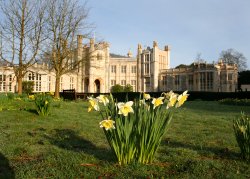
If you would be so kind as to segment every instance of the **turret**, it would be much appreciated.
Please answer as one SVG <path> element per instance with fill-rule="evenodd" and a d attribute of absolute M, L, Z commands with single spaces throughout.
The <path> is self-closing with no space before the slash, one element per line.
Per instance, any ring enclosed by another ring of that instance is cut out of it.
<path fill-rule="evenodd" d="M 153 47 L 158 47 L 158 45 L 157 41 L 153 41 Z"/>
<path fill-rule="evenodd" d="M 90 41 L 90 51 L 93 52 L 94 50 L 94 48 L 95 42 L 93 38 L 91 38 Z"/>
<path fill-rule="evenodd" d="M 171 49 L 169 45 L 166 45 L 164 49 L 165 52 L 166 50 L 167 54 L 167 59 L 166 64 L 167 62 L 167 67 L 165 68 L 169 69 L 170 67 L 170 53 Z"/>
<path fill-rule="evenodd" d="M 164 49 L 166 51 L 170 51 L 170 49 L 171 51 L 170 46 L 166 45 Z"/>
<path fill-rule="evenodd" d="M 141 60 L 142 48 L 141 44 L 138 44 L 137 53 L 137 92 L 140 92 L 142 90 L 141 87 Z"/>
<path fill-rule="evenodd" d="M 83 35 L 77 35 L 77 47 L 78 49 L 82 48 Z"/>
<path fill-rule="evenodd" d="M 132 58 L 133 56 L 132 52 L 131 51 L 130 49 L 128 53 L 127 52 L 127 57 Z"/>

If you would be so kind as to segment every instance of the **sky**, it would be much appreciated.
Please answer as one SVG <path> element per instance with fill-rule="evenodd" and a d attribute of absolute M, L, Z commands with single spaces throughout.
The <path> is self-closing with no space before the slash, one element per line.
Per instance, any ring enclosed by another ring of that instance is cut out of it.
<path fill-rule="evenodd" d="M 130 49 L 135 57 L 136 55 L 137 46 L 139 42 L 144 47 L 153 46 L 153 41 L 157 41 L 160 48 L 163 49 L 166 44 L 171 47 L 170 67 L 174 67 L 180 64 L 190 64 L 194 61 L 199 53 L 203 59 L 209 63 L 218 61 L 221 51 L 232 48 L 241 53 L 247 58 L 248 69 L 250 69 L 250 0 L 125 0 L 88 0 L 88 6 L 90 9 L 89 19 L 95 26 L 94 32 L 96 39 L 104 40 L 110 43 L 110 52 L 122 55 L 126 55 Z"/>

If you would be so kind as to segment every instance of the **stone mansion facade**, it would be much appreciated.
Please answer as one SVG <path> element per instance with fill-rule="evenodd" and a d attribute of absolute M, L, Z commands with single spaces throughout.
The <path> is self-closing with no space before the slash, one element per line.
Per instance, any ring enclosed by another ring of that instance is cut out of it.
<path fill-rule="evenodd" d="M 194 63 L 188 66 L 181 66 L 177 68 L 170 68 L 170 46 L 165 46 L 163 50 L 159 48 L 157 42 L 153 42 L 153 47 L 142 48 L 140 44 L 138 45 L 136 58 L 129 52 L 126 57 L 116 56 L 110 54 L 110 48 L 107 42 L 95 43 L 93 38 L 88 45 L 83 45 L 83 36 L 77 35 L 77 47 L 74 53 L 74 60 L 78 60 L 82 61 L 77 70 L 71 73 L 65 74 L 61 77 L 60 84 L 60 90 L 69 89 L 74 89 L 78 92 L 89 93 L 108 93 L 113 85 L 118 84 L 124 86 L 129 83 L 133 88 L 133 91 L 140 92 L 153 92 L 174 90 L 179 91 L 187 90 L 192 91 L 211 91 L 232 92 L 237 89 L 238 70 L 236 65 L 230 65 L 220 62 L 216 64 Z M 28 69 L 28 71 L 23 80 L 26 81 L 34 81 L 34 92 L 43 92 L 54 91 L 55 87 L 55 73 L 49 70 L 47 64 L 44 63 L 40 64 L 36 64 Z M 0 65 L 0 92 L 15 92 L 17 88 L 16 78 L 13 71 L 12 66 Z"/>

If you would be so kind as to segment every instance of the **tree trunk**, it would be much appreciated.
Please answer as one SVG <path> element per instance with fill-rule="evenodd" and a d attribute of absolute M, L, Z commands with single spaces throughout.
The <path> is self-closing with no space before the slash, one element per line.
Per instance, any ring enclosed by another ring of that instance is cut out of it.
<path fill-rule="evenodd" d="M 55 88 L 55 92 L 54 97 L 56 98 L 60 98 L 59 89 L 60 91 L 60 77 L 56 77 Z"/>
<path fill-rule="evenodd" d="M 22 81 L 23 65 L 23 50 L 24 40 L 24 36 L 25 20 L 26 3 L 28 2 L 24 1 L 23 1 L 22 6 L 23 6 L 22 10 L 21 25 L 20 43 L 19 52 L 19 61 L 18 74 L 17 78 L 18 82 L 18 94 L 21 95 L 22 93 Z"/>
<path fill-rule="evenodd" d="M 22 93 L 22 77 L 18 76 L 17 76 L 18 90 L 18 94 L 21 95 Z"/>

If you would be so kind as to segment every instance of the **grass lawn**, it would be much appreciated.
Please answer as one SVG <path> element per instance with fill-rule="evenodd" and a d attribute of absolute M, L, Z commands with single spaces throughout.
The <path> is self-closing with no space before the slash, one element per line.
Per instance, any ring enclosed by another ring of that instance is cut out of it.
<path fill-rule="evenodd" d="M 229 106 L 220 104 L 217 102 L 193 101 L 187 102 L 178 111 L 175 115 L 169 128 L 155 157 L 154 163 L 147 165 L 143 165 L 133 164 L 125 166 L 121 166 L 117 165 L 116 160 L 109 147 L 102 130 L 99 127 L 100 116 L 96 112 L 87 113 L 87 102 L 80 101 L 72 102 L 53 102 L 51 114 L 47 117 L 41 117 L 36 114 L 34 102 L 14 100 L 9 100 L 1 98 L 0 103 L 0 139 L 0 178 L 109 178 L 194 178 L 250 178 L 250 164 L 240 159 L 240 151 L 233 133 L 232 123 L 233 119 L 243 111 L 250 114 L 250 106 Z"/>

